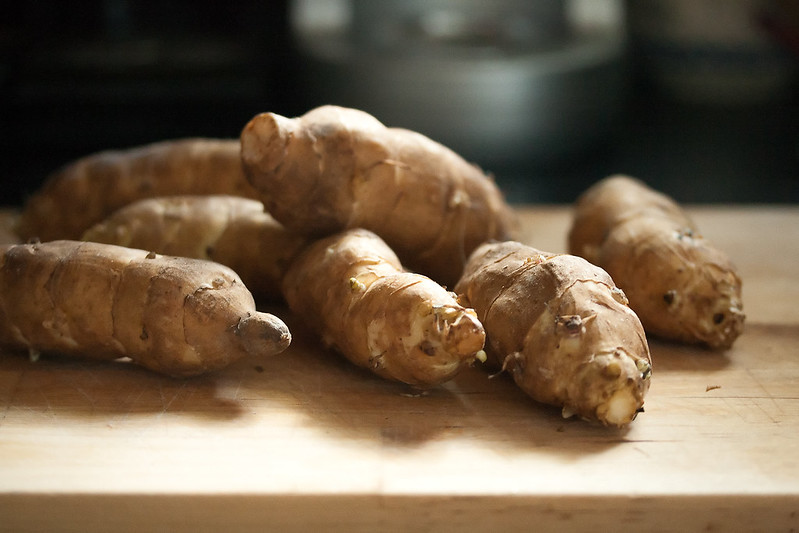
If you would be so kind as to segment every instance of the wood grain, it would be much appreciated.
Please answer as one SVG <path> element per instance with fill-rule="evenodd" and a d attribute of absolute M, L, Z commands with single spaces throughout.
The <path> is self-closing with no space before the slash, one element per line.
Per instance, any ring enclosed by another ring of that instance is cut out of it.
<path fill-rule="evenodd" d="M 129 365 L 45 357 L 33 364 L 24 354 L 0 353 L 0 531 L 218 531 L 225 528 L 241 531 L 521 531 L 554 529 L 572 531 L 799 531 L 799 338 L 799 207 L 693 207 L 691 213 L 704 234 L 730 252 L 744 279 L 746 330 L 731 350 L 722 353 L 650 340 L 655 367 L 645 412 L 626 430 L 614 430 L 560 417 L 558 410 L 532 403 L 504 375 L 491 379 L 477 367 L 427 394 L 378 379 L 321 348 L 296 320 L 279 308 L 294 332 L 294 343 L 284 355 L 242 361 L 215 375 L 186 380 L 167 378 Z M 523 208 L 521 240 L 548 251 L 564 251 L 570 211 L 562 207 Z"/>

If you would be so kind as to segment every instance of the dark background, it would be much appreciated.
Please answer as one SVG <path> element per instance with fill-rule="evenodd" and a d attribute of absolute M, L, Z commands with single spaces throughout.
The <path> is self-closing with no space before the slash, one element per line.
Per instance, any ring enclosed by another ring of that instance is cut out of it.
<path fill-rule="evenodd" d="M 322 102 L 311 102 L 297 79 L 298 58 L 290 37 L 286 1 L 199 2 L 187 0 L 152 1 L 11 2 L 0 0 L 0 152 L 2 159 L 0 205 L 19 205 L 54 169 L 76 158 L 103 149 L 129 147 L 163 139 L 194 136 L 237 137 L 244 124 L 257 112 L 270 111 L 293 117 Z M 795 90 L 772 101 L 730 106 L 678 102 L 661 93 L 636 69 L 640 57 L 630 52 L 631 87 L 617 130 L 604 141 L 576 156 L 535 166 L 495 171 L 496 178 L 511 202 L 556 203 L 571 202 L 589 183 L 610 173 L 636 174 L 684 203 L 799 203 L 799 99 Z"/>

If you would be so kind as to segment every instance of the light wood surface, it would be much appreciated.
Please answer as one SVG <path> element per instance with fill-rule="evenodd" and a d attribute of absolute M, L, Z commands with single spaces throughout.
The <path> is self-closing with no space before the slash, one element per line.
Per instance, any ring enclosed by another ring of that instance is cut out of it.
<path fill-rule="evenodd" d="M 32 363 L 23 354 L 0 354 L 0 531 L 340 531 L 344 532 L 425 531 L 798 531 L 799 521 L 799 207 L 695 207 L 690 210 L 704 234 L 730 253 L 744 278 L 745 332 L 730 351 L 718 353 L 651 340 L 655 372 L 643 414 L 624 431 L 561 418 L 558 410 L 532 403 L 503 375 L 490 380 L 479 368 L 472 369 L 445 386 L 424 394 L 372 377 L 324 350 L 281 308 L 295 335 L 291 349 L 276 357 L 245 360 L 215 375 L 186 380 L 171 379 L 126 365 L 48 358 Z M 570 211 L 562 207 L 522 208 L 522 240 L 549 251 L 564 251 Z"/>

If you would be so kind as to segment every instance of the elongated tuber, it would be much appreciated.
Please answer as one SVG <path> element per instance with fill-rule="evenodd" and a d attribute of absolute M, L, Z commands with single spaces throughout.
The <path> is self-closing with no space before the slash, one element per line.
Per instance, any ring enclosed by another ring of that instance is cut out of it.
<path fill-rule="evenodd" d="M 210 260 L 232 268 L 259 302 L 280 300 L 282 296 L 280 284 L 288 264 L 307 242 L 305 238 L 289 232 L 264 210 L 262 203 L 256 200 L 231 196 L 210 195 L 206 196 L 173 196 L 140 200 L 122 208 L 84 233 L 83 240 L 112 244 L 148 250 L 161 254 Z"/>
<path fill-rule="evenodd" d="M 126 357 L 146 368 L 173 376 L 189 376 L 220 369 L 247 355 L 272 355 L 284 350 L 290 342 L 290 334 L 285 324 L 273 315 L 256 311 L 253 298 L 236 274 L 229 268 L 207 261 L 157 255 L 151 252 L 104 244 L 69 241 L 53 241 L 46 243 L 0 246 L 0 345 L 9 348 L 110 360 Z"/>
<path fill-rule="evenodd" d="M 49 176 L 42 187 L 30 197 L 24 206 L 16 230 L 24 242 L 34 238 L 44 241 L 62 239 L 79 239 L 84 231 L 119 208 L 136 200 L 153 197 L 184 194 L 200 195 L 213 194 L 226 194 L 253 198 L 257 196 L 244 177 L 238 140 L 190 138 L 164 141 L 128 149 L 105 151 L 89 155 L 71 163 Z"/>
<path fill-rule="evenodd" d="M 644 397 L 650 386 L 651 358 L 643 328 L 635 313 L 627 306 L 625 297 L 606 272 L 581 258 L 569 255 L 546 253 L 517 242 L 486 243 L 475 250 L 466 265 L 464 275 L 455 288 L 462 304 L 474 308 L 485 328 L 487 336 L 486 349 L 489 365 L 508 371 L 518 385 L 535 400 L 561 407 L 565 416 L 577 415 L 588 420 L 597 420 L 606 425 L 622 427 L 632 421 L 643 407 Z"/>
<path fill-rule="evenodd" d="M 455 152 L 416 132 L 397 128 L 388 128 L 364 111 L 324 105 L 294 119 L 271 113 L 258 114 L 246 125 L 241 134 L 242 161 L 249 181 L 262 195 L 267 211 L 290 230 L 309 235 L 324 236 L 346 229 L 361 227 L 377 233 L 397 254 L 406 266 L 451 287 L 458 279 L 466 257 L 479 244 L 487 240 L 508 238 L 515 228 L 515 219 L 494 181 L 476 166 L 467 162 Z"/>
<path fill-rule="evenodd" d="M 450 379 L 481 355 L 485 339 L 484 331 L 474 312 L 459 305 L 453 294 L 425 276 L 404 271 L 396 255 L 376 234 L 365 230 L 354 229 L 316 241 L 293 262 L 284 279 L 284 294 L 290 308 L 319 333 L 324 343 L 338 351 L 356 365 L 369 369 L 380 376 L 422 388 L 431 387 Z"/>
<path fill-rule="evenodd" d="M 730 347 L 743 330 L 744 317 L 741 293 L 741 280 L 728 256 L 705 239 L 681 207 L 669 197 L 648 187 L 642 181 L 619 175 L 604 179 L 587 190 L 578 200 L 569 237 L 569 250 L 606 269 L 625 292 L 648 333 L 663 338 L 690 343 L 701 343 L 713 348 L 721 349 Z"/>

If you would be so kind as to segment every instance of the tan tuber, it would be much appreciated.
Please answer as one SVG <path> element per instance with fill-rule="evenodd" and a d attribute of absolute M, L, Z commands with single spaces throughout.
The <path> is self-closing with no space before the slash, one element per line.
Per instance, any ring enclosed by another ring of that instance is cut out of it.
<path fill-rule="evenodd" d="M 491 365 L 509 372 L 520 388 L 537 401 L 562 407 L 564 416 L 575 415 L 607 425 L 621 427 L 632 421 L 643 407 L 644 397 L 650 385 L 651 359 L 643 328 L 635 313 L 627 306 L 627 300 L 605 271 L 576 256 L 543 252 L 517 242 L 486 243 L 476 249 L 467 263 L 463 277 L 455 288 L 462 304 L 474 308 L 485 328 L 487 337 L 486 350 Z"/>
<path fill-rule="evenodd" d="M 8 348 L 110 360 L 126 357 L 146 368 L 173 376 L 189 376 L 220 369 L 245 356 L 272 355 L 284 350 L 290 342 L 290 334 L 285 324 L 273 315 L 256 311 L 253 298 L 237 275 L 229 268 L 207 261 L 157 255 L 151 252 L 104 244 L 70 241 L 52 241 L 47 243 L 23 244 L 0 247 L 0 345 Z"/>
<path fill-rule="evenodd" d="M 110 150 L 88 155 L 66 165 L 49 176 L 42 187 L 28 199 L 23 208 L 16 229 L 22 240 L 37 239 L 43 241 L 62 239 L 80 239 L 83 232 L 121 207 L 139 199 L 182 194 L 200 195 L 221 194 L 249 197 L 256 196 L 243 174 L 238 140 L 190 138 L 164 141 L 122 150 Z"/>
<path fill-rule="evenodd" d="M 425 276 L 404 271 L 394 252 L 375 234 L 365 230 L 353 229 L 316 241 L 295 260 L 284 279 L 284 294 L 290 309 L 318 333 L 325 344 L 338 351 L 356 365 L 370 370 L 382 377 L 422 388 L 434 386 L 450 379 L 483 354 L 485 333 L 474 312 L 459 305 L 453 294 Z"/>
<path fill-rule="evenodd" d="M 149 250 L 161 254 L 209 260 L 226 265 L 234 270 L 259 302 L 276 302 L 282 298 L 280 284 L 286 269 L 293 258 L 306 244 L 305 238 L 289 232 L 264 210 L 262 203 L 256 200 L 231 196 L 210 195 L 206 196 L 172 196 L 140 200 L 120 209 L 85 232 L 81 239 L 91 241 Z"/>
<path fill-rule="evenodd" d="M 246 125 L 241 134 L 242 159 L 249 181 L 260 193 L 267 210 L 291 231 L 318 237 L 353 228 L 363 228 L 377 233 L 397 254 L 407 268 L 429 276 L 450 287 L 457 281 L 467 255 L 478 245 L 486 240 L 508 238 L 515 229 L 515 217 L 492 178 L 448 148 L 416 132 L 398 128 L 388 128 L 364 111 L 325 105 L 296 118 L 288 118 L 272 113 L 258 114 Z"/>
<path fill-rule="evenodd" d="M 583 193 L 577 202 L 569 239 L 569 250 L 604 268 L 625 292 L 648 333 L 663 338 L 690 343 L 701 343 L 713 348 L 729 348 L 743 330 L 744 319 L 741 280 L 728 256 L 703 237 L 699 230 L 679 205 L 667 196 L 650 188 L 639 180 L 619 175 L 603 179 Z"/>

